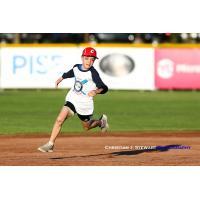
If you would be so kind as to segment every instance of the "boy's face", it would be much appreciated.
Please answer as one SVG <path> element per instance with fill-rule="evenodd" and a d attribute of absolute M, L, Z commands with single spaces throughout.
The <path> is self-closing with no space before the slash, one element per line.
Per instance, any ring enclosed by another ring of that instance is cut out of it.
<path fill-rule="evenodd" d="M 94 57 L 82 56 L 81 59 L 82 59 L 82 63 L 85 69 L 89 69 L 93 64 L 96 58 Z"/>

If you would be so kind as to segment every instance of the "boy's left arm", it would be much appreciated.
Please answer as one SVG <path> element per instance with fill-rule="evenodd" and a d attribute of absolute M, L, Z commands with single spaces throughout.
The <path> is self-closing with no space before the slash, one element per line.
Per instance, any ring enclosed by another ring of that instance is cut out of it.
<path fill-rule="evenodd" d="M 95 90 L 90 91 L 88 94 L 90 96 L 96 96 L 98 94 L 104 94 L 108 91 L 108 87 L 104 84 L 99 75 L 97 71 L 96 71 L 93 67 L 91 71 L 92 73 L 92 78 L 94 82 L 96 85 L 97 89 Z"/>
<path fill-rule="evenodd" d="M 93 97 L 97 95 L 98 94 L 102 94 L 100 93 L 104 90 L 102 88 L 98 88 L 95 90 L 93 90 L 88 93 L 88 95 Z"/>

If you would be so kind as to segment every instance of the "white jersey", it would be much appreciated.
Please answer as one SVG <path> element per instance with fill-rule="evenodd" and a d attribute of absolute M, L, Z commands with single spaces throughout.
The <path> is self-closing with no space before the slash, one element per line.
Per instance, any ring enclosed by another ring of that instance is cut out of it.
<path fill-rule="evenodd" d="M 102 94 L 106 92 L 107 92 L 108 88 L 107 87 L 102 81 L 98 73 L 94 67 L 92 66 L 90 69 L 86 70 L 82 70 L 82 64 L 78 64 L 73 67 L 73 69 L 63 74 L 62 78 L 69 78 L 74 77 L 75 81 L 74 85 L 70 90 L 66 96 L 66 101 L 67 101 L 71 102 L 74 106 L 76 110 L 77 113 L 81 115 L 92 115 L 94 110 L 94 106 L 93 97 L 88 96 L 89 92 L 98 88 L 103 88 Z"/>

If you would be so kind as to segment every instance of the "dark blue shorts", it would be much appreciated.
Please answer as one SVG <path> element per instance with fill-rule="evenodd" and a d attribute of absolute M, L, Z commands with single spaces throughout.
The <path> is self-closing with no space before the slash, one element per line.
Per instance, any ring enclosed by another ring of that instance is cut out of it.
<path fill-rule="evenodd" d="M 74 106 L 71 102 L 68 101 L 63 105 L 69 107 L 73 112 L 77 114 L 77 115 L 81 121 L 87 122 L 91 120 L 92 115 L 82 115 L 78 114 Z"/>

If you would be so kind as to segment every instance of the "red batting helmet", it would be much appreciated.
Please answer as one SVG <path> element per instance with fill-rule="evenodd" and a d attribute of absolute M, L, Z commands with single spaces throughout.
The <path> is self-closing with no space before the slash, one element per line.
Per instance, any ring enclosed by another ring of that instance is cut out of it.
<path fill-rule="evenodd" d="M 98 59 L 96 50 L 95 49 L 91 47 L 88 47 L 84 49 L 82 53 L 82 56 L 89 56 L 94 57 Z"/>

